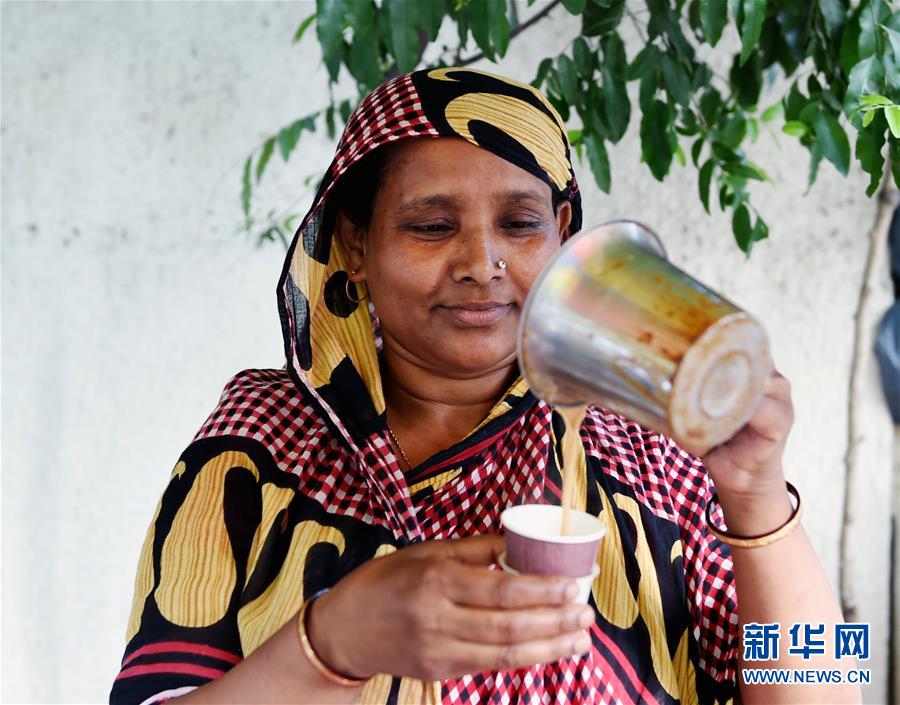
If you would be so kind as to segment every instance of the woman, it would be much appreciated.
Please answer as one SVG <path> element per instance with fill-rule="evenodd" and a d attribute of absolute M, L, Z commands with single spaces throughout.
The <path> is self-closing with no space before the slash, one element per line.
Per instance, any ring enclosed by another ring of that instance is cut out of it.
<path fill-rule="evenodd" d="M 498 515 L 512 503 L 559 502 L 561 419 L 527 390 L 516 365 L 515 334 L 524 299 L 539 270 L 581 222 L 581 206 L 563 122 L 539 91 L 507 79 L 468 69 L 443 69 L 398 76 L 370 95 L 352 115 L 312 207 L 293 241 L 277 291 L 287 358 L 286 370 L 247 370 L 231 380 L 214 412 L 174 468 L 143 547 L 123 666 L 110 694 L 112 703 L 193 702 L 728 702 L 737 695 L 738 622 L 839 622 L 839 609 L 802 527 L 774 542 L 773 528 L 796 525 L 780 462 L 792 415 L 787 381 L 776 373 L 754 418 L 734 439 L 699 461 L 671 441 L 603 409 L 591 407 L 583 425 L 577 504 L 602 518 L 607 528 L 589 606 L 571 604 L 574 585 L 562 578 L 507 575 L 492 568 L 502 547 Z M 858 698 L 856 690 L 752 687 L 739 685 L 744 703 Z M 735 534 L 768 536 L 763 547 L 730 549 L 713 535 L 703 516 L 712 496 L 712 475 L 722 507 L 713 513 Z"/>

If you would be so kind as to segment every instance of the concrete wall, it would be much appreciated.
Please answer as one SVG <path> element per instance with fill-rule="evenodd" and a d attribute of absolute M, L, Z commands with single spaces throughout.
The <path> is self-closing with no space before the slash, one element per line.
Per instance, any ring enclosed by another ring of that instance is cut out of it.
<path fill-rule="evenodd" d="M 278 245 L 256 250 L 239 232 L 239 179 L 244 156 L 272 131 L 325 102 L 326 84 L 312 32 L 298 48 L 289 44 L 294 28 L 312 10 L 311 3 L 6 3 L 2 7 L 2 616 L 3 700 L 26 702 L 86 702 L 105 700 L 120 659 L 139 546 L 171 467 L 217 400 L 224 382 L 239 369 L 282 364 L 274 291 L 283 253 Z M 787 470 L 807 502 L 806 525 L 836 586 L 853 317 L 875 204 L 864 196 L 864 178 L 856 171 L 846 180 L 825 163 L 813 192 L 804 196 L 808 157 L 787 137 L 763 134 L 752 153 L 778 183 L 759 187 L 755 200 L 773 231 L 748 262 L 732 242 L 727 217 L 705 215 L 697 198 L 694 170 L 677 168 L 665 185 L 655 182 L 640 161 L 636 128 L 612 152 L 613 195 L 599 193 L 582 167 L 587 223 L 627 214 L 657 227 L 675 261 L 761 317 L 771 332 L 776 363 L 793 382 L 797 422 L 787 453 Z M 871 375 L 863 392 L 868 410 L 866 511 L 859 516 L 863 617 L 874 622 L 872 702 L 884 701 L 887 673 L 888 525 L 891 428 Z M 265 182 L 263 202 L 305 212 L 312 194 L 301 182 L 327 165 L 333 146 L 320 134 L 304 141 L 288 167 L 275 166 Z M 561 10 L 518 40 L 499 70 L 528 81 L 540 57 L 561 50 L 577 27 Z M 884 275 L 876 287 L 876 304 L 884 311 L 889 294 Z"/>

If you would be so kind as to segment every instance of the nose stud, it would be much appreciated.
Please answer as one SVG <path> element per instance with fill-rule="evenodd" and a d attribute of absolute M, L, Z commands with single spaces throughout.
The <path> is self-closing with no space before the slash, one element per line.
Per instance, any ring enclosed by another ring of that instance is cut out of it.
<path fill-rule="evenodd" d="M 507 264 L 505 260 L 501 259 L 497 261 L 497 267 L 501 269 L 505 269 L 507 268 Z"/>

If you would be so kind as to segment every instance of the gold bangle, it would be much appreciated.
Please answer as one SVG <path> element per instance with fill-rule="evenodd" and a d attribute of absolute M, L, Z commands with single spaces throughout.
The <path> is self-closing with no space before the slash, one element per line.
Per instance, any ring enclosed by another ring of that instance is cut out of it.
<path fill-rule="evenodd" d="M 762 547 L 773 543 L 783 538 L 789 534 L 799 525 L 802 514 L 802 509 L 800 496 L 797 490 L 790 482 L 786 482 L 787 490 L 796 501 L 791 515 L 785 523 L 771 532 L 755 536 L 741 536 L 717 529 L 714 525 L 711 512 L 714 505 L 719 504 L 717 492 L 713 494 L 706 508 L 706 520 L 710 533 L 722 542 L 734 547 L 747 548 Z"/>
<path fill-rule="evenodd" d="M 324 663 L 315 651 L 308 636 L 306 619 L 309 612 L 309 608 L 315 600 L 328 590 L 321 590 L 305 601 L 297 616 L 297 629 L 302 650 L 307 660 L 323 678 L 336 685 L 353 688 L 363 686 L 370 678 L 360 679 L 348 677 L 337 672 Z"/>

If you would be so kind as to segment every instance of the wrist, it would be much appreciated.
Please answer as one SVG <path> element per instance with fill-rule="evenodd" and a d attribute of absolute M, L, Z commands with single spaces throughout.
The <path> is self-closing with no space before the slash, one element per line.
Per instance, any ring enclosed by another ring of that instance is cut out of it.
<path fill-rule="evenodd" d="M 313 649 L 320 658 L 322 662 L 332 670 L 349 678 L 362 680 L 369 678 L 372 674 L 357 675 L 363 672 L 353 663 L 349 652 L 339 642 L 339 637 L 344 633 L 340 625 L 332 623 L 330 610 L 334 597 L 331 592 L 327 592 L 312 602 L 308 607 L 308 614 L 306 615 L 307 635 Z"/>
<path fill-rule="evenodd" d="M 725 524 L 729 533 L 745 536 L 753 536 L 766 534 L 783 525 L 792 515 L 794 508 L 785 482 L 782 478 L 775 486 L 764 486 L 751 493 L 738 493 L 718 492 L 719 502 L 722 508 Z"/>

